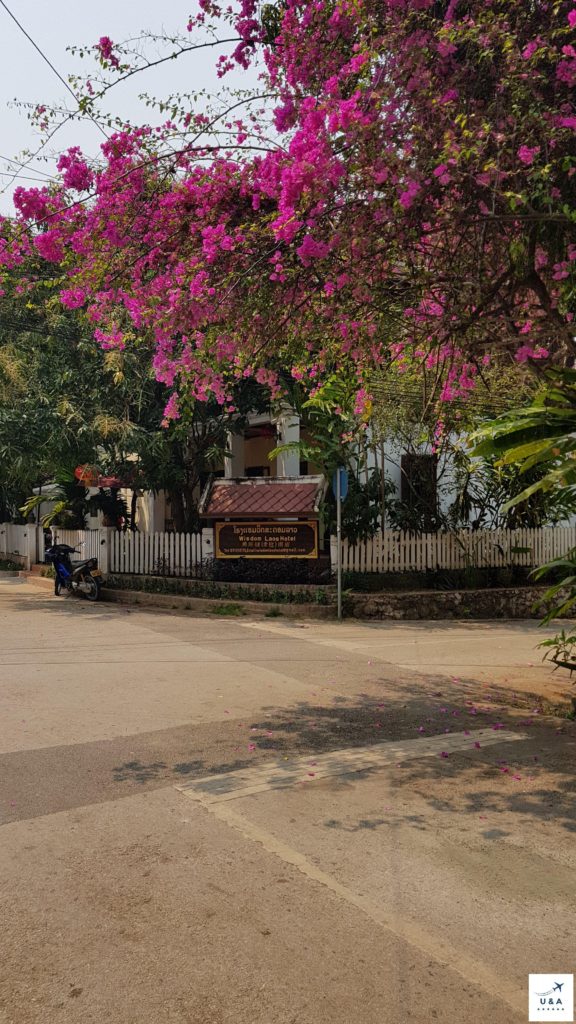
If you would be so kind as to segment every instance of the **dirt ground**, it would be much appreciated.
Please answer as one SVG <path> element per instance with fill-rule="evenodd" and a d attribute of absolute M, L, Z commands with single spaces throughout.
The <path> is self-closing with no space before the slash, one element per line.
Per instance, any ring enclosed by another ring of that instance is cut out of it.
<path fill-rule="evenodd" d="M 228 1024 L 489 1024 L 526 1022 L 529 972 L 574 972 L 575 725 L 565 716 L 574 690 L 568 678 L 542 664 L 535 645 L 543 634 L 534 622 L 456 623 L 331 623 L 181 616 L 59 599 L 18 580 L 0 583 L 0 849 L 1 937 L 0 1021 L 7 1024 Z"/>

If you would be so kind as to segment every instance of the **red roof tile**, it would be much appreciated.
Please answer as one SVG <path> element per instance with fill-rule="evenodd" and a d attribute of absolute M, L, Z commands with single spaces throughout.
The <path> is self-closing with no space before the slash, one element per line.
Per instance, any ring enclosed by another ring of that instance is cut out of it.
<path fill-rule="evenodd" d="M 200 506 L 200 515 L 212 518 L 273 518 L 291 516 L 308 516 L 317 514 L 320 501 L 324 493 L 325 483 L 323 478 L 315 476 L 292 479 L 266 478 L 216 479 L 209 485 L 202 498 Z"/>

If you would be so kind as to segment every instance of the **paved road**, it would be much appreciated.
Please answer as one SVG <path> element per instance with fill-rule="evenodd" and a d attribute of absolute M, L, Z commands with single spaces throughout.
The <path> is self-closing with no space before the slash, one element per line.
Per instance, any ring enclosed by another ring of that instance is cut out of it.
<path fill-rule="evenodd" d="M 0 1021 L 10 1024 L 426 1024 L 517 1024 L 527 1020 L 527 973 L 574 970 L 575 727 L 550 711 L 570 690 L 570 682 L 540 665 L 535 624 L 342 624 L 186 617 L 57 599 L 22 582 L 0 583 L 0 852 L 1 932 Z"/>

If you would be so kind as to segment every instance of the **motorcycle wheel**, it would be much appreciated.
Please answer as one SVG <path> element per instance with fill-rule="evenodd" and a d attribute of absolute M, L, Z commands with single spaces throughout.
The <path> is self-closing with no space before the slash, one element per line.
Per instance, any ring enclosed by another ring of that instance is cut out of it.
<path fill-rule="evenodd" d="M 83 583 L 86 584 L 86 588 L 83 592 L 86 599 L 93 602 L 98 600 L 100 596 L 100 585 L 99 581 L 90 575 L 84 577 Z"/>
<path fill-rule="evenodd" d="M 55 584 L 55 596 L 62 596 L 63 593 L 65 593 L 66 589 L 65 585 L 58 579 Z"/>

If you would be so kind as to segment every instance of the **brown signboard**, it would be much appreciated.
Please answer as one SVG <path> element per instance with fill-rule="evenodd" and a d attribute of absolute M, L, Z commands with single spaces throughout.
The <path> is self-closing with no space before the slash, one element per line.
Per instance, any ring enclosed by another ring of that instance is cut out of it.
<path fill-rule="evenodd" d="M 304 558 L 313 559 L 318 557 L 318 522 L 277 522 L 224 522 L 216 524 L 216 558 L 238 558 L 269 559 Z"/>

